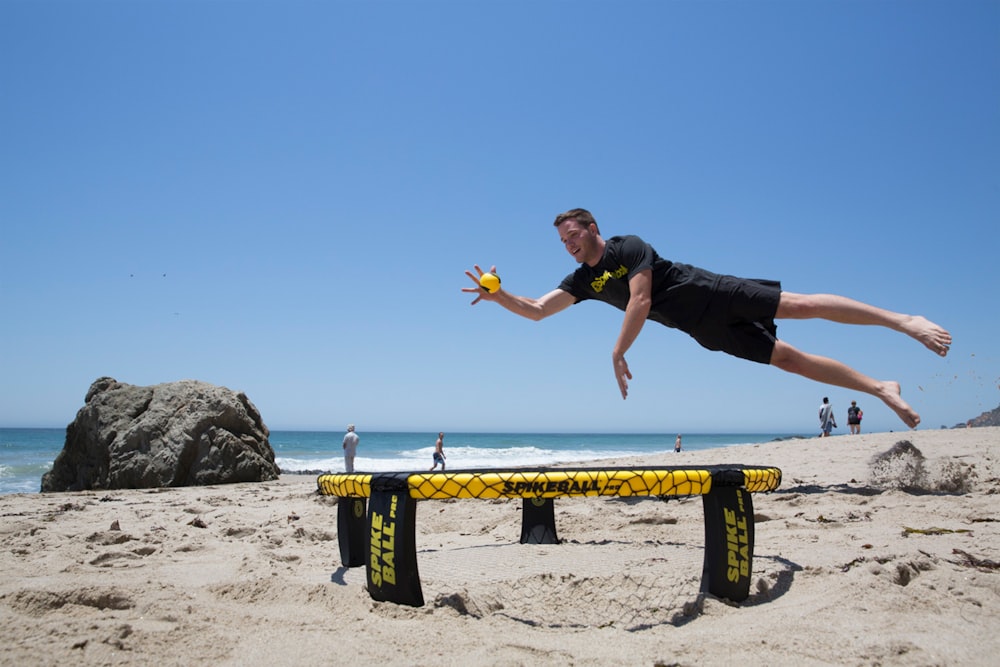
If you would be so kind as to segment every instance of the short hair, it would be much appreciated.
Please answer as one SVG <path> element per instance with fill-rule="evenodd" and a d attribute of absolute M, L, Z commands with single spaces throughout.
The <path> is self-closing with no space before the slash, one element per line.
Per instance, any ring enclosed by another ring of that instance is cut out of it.
<path fill-rule="evenodd" d="M 599 235 L 600 231 L 597 222 L 593 216 L 588 210 L 581 208 L 576 208 L 557 215 L 553 225 L 557 227 L 567 220 L 572 220 L 585 227 L 594 224 Z"/>

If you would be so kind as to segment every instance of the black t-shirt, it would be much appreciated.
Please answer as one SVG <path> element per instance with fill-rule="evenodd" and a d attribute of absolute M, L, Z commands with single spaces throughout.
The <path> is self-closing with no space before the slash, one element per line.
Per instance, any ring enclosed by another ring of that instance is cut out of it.
<path fill-rule="evenodd" d="M 558 288 L 573 295 L 579 301 L 595 299 L 625 310 L 630 298 L 629 279 L 637 273 L 647 269 L 652 269 L 652 304 L 648 319 L 690 333 L 694 331 L 705 310 L 720 279 L 718 274 L 686 264 L 662 259 L 650 245 L 637 236 L 627 235 L 607 238 L 604 255 L 595 268 L 584 264 L 562 281 Z"/>

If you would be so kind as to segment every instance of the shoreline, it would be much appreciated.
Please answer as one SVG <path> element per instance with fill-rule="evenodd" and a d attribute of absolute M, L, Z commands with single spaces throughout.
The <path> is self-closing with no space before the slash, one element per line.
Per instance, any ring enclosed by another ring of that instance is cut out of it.
<path fill-rule="evenodd" d="M 699 593 L 704 526 L 698 498 L 568 498 L 555 501 L 559 545 L 519 545 L 521 501 L 444 500 L 419 502 L 416 523 L 419 572 L 426 604 L 419 609 L 372 601 L 366 592 L 364 568 L 341 568 L 336 532 L 336 499 L 318 495 L 312 475 L 282 474 L 276 482 L 164 489 L 0 495 L 0 618 L 6 626 L 4 664 L 74 664 L 258 665 L 304 661 L 372 660 L 386 665 L 447 664 L 505 665 L 722 664 L 738 656 L 768 664 L 988 665 L 1000 647 L 1000 537 L 994 499 L 1000 491 L 1000 427 L 799 439 L 599 461 L 594 467 L 663 467 L 735 464 L 781 467 L 784 481 L 776 492 L 753 495 L 757 539 L 750 599 L 738 606 Z M 906 439 L 923 454 L 920 460 L 910 452 L 876 465 L 872 459 Z"/>
<path fill-rule="evenodd" d="M 457 434 L 448 448 L 454 461 L 464 460 L 463 467 L 482 469 L 505 465 L 510 461 L 517 461 L 526 466 L 556 465 L 569 461 L 580 463 L 591 460 L 604 452 L 642 456 L 671 448 L 675 436 L 663 434 L 628 435 L 590 434 L 537 434 L 528 432 L 495 434 L 483 433 Z M 0 459 L 0 494 L 40 492 L 41 477 L 49 470 L 64 444 L 65 429 L 0 429 L 1 444 L 7 445 Z M 281 474 L 316 475 L 344 470 L 339 441 L 342 434 L 330 432 L 290 432 L 274 431 L 270 439 Z M 432 446 L 414 433 L 393 434 L 387 438 L 385 433 L 365 434 L 362 454 L 357 463 L 358 469 L 382 472 L 418 470 L 431 461 Z M 803 437 L 768 433 L 746 434 L 691 433 L 687 443 L 689 448 L 707 448 Z M 32 431 L 37 435 L 23 436 L 24 431 Z"/>

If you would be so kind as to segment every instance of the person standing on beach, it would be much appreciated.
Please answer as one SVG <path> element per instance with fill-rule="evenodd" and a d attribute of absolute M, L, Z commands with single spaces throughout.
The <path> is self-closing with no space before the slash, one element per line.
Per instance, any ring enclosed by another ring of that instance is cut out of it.
<path fill-rule="evenodd" d="M 445 456 L 443 452 L 443 441 L 444 433 L 440 432 L 435 445 L 435 450 L 433 454 L 433 464 L 429 471 L 433 471 L 440 463 L 443 473 L 445 470 Z"/>
<path fill-rule="evenodd" d="M 873 379 L 834 359 L 804 352 L 776 337 L 776 319 L 823 319 L 846 324 L 882 326 L 906 334 L 943 358 L 952 344 L 951 333 L 923 317 L 892 312 L 842 296 L 830 294 L 802 294 L 783 291 L 780 282 L 738 278 L 663 259 L 648 243 L 636 236 L 616 236 L 604 239 L 591 212 L 577 207 L 557 216 L 554 223 L 562 244 L 580 266 L 555 289 L 536 299 L 515 295 L 499 288 L 492 294 L 478 284 L 484 272 L 478 265 L 466 273 L 476 287 L 464 287 L 461 291 L 478 294 L 471 305 L 489 300 L 520 316 L 537 321 L 560 312 L 583 300 L 602 300 L 626 313 L 611 355 L 614 375 L 623 399 L 627 398 L 628 382 L 633 376 L 624 357 L 648 319 L 686 332 L 705 348 L 775 367 L 819 382 L 875 395 L 911 429 L 920 423 L 920 415 L 902 399 L 900 385 L 894 381 Z"/>
<path fill-rule="evenodd" d="M 347 432 L 343 439 L 343 444 L 345 464 L 345 469 L 347 473 L 354 473 L 354 462 L 357 448 L 360 438 L 355 432 L 355 425 L 350 423 L 347 427 Z"/>
<path fill-rule="evenodd" d="M 678 434 L 675 441 L 674 452 L 681 452 L 682 448 L 682 435 Z"/>
<path fill-rule="evenodd" d="M 847 422 L 849 426 L 850 432 L 853 435 L 861 433 L 860 426 L 863 413 L 860 407 L 858 407 L 856 401 L 851 400 L 851 406 L 847 409 L 848 417 Z"/>
<path fill-rule="evenodd" d="M 821 432 L 820 437 L 828 437 L 833 429 L 837 426 L 834 418 L 832 405 L 829 401 L 828 397 L 824 397 L 819 410 L 819 417 L 821 428 Z"/>

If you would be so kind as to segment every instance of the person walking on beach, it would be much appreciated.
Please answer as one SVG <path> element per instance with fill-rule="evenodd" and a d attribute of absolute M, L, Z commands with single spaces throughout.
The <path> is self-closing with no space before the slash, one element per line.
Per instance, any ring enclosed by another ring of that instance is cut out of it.
<path fill-rule="evenodd" d="M 663 259 L 648 243 L 636 236 L 612 236 L 605 241 L 591 212 L 578 208 L 558 215 L 554 221 L 561 243 L 580 266 L 560 283 L 559 287 L 536 299 L 515 295 L 501 288 L 491 294 L 478 284 L 484 271 L 477 265 L 465 274 L 476 284 L 461 291 L 478 294 L 471 304 L 489 300 L 520 316 L 537 321 L 563 311 L 575 303 L 589 299 L 603 301 L 624 311 L 625 316 L 611 353 L 614 375 L 623 399 L 627 398 L 628 383 L 633 377 L 625 357 L 647 319 L 686 332 L 704 347 L 797 374 L 819 382 L 867 393 L 880 399 L 911 429 L 920 423 L 920 415 L 902 399 L 900 384 L 890 380 L 876 380 L 834 359 L 804 352 L 776 337 L 776 319 L 823 319 L 846 324 L 883 326 L 910 336 L 941 357 L 947 355 L 953 340 L 949 332 L 923 317 L 892 312 L 842 296 L 830 294 L 802 294 L 783 291 L 780 282 L 738 278 Z"/>
<path fill-rule="evenodd" d="M 440 431 L 435 446 L 435 450 L 433 454 L 433 464 L 429 471 L 434 471 L 438 464 L 440 464 L 443 473 L 445 470 L 445 456 L 443 450 L 443 441 L 444 433 Z"/>
<path fill-rule="evenodd" d="M 833 429 L 837 427 L 833 413 L 833 409 L 832 405 L 829 401 L 828 397 L 824 397 L 819 410 L 819 417 L 821 428 L 820 437 L 828 437 Z"/>
<path fill-rule="evenodd" d="M 860 426 L 863 413 L 860 407 L 858 407 L 856 401 L 851 400 L 851 406 L 847 409 L 848 417 L 848 423 L 851 435 L 859 434 L 861 433 Z"/>
<path fill-rule="evenodd" d="M 681 452 L 682 448 L 682 435 L 678 434 L 675 441 L 674 452 Z"/>
<path fill-rule="evenodd" d="M 343 444 L 345 464 L 345 469 L 347 473 L 354 473 L 354 462 L 357 448 L 360 438 L 355 432 L 355 425 L 350 423 L 347 427 L 347 431 L 343 439 Z"/>

